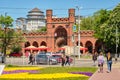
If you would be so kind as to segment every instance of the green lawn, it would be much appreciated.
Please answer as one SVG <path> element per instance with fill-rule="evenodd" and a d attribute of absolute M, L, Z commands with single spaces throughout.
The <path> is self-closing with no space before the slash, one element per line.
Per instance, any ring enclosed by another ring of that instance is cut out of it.
<path fill-rule="evenodd" d="M 61 73 L 68 72 L 77 72 L 75 71 L 80 72 L 93 72 L 94 73 L 95 72 L 97 68 L 91 67 L 46 67 L 48 68 L 44 68 L 39 71 L 44 74 L 45 73 L 60 73 L 63 72 Z"/>

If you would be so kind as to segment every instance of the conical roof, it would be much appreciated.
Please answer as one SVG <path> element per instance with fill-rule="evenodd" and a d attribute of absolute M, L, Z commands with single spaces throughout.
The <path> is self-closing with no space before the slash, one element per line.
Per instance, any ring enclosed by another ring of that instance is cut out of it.
<path fill-rule="evenodd" d="M 42 10 L 41 12 L 41 10 L 37 8 L 33 8 L 30 12 L 29 10 L 29 13 L 36 12 L 44 13 L 43 12 Z"/>

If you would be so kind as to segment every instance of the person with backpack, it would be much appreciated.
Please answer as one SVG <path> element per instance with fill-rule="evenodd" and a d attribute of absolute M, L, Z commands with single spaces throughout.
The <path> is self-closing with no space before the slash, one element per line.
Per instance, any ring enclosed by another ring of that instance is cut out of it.
<path fill-rule="evenodd" d="M 98 63 L 99 71 L 97 71 L 103 73 L 103 69 L 104 59 L 103 53 L 101 52 L 98 57 Z"/>

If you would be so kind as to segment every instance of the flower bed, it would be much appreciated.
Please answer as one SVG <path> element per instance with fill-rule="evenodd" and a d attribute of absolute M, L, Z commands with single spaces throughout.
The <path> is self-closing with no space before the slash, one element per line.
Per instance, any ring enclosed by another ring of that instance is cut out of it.
<path fill-rule="evenodd" d="M 93 74 L 90 72 L 67 72 L 53 73 L 42 73 L 39 71 L 43 69 L 44 68 L 36 67 L 10 67 L 12 68 L 8 67 L 10 68 L 5 68 L 1 76 L 0 75 L 0 79 L 9 79 L 7 78 L 12 79 L 38 79 L 49 80 L 47 79 L 51 80 L 55 79 L 56 80 L 56 79 L 65 78 L 80 78 L 85 77 L 89 77 Z"/>
<path fill-rule="evenodd" d="M 82 74 L 90 77 L 90 75 L 91 77 L 93 73 L 89 72 L 71 72 L 69 73 L 76 74 Z"/>

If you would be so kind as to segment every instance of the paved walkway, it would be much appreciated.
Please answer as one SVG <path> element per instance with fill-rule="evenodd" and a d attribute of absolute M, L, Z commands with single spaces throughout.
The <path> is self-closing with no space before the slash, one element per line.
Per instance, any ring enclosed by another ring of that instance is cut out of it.
<path fill-rule="evenodd" d="M 104 68 L 104 72 L 102 73 L 98 73 L 98 70 L 91 76 L 89 80 L 120 80 L 120 62 L 115 64 L 113 63 L 112 67 L 112 71 L 109 73 L 105 72 L 107 71 L 107 65 L 105 63 Z"/>

